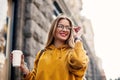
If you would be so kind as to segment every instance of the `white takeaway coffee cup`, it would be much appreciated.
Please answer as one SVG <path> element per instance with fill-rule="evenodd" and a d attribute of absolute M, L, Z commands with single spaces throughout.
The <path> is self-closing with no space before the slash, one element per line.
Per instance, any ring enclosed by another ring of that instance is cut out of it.
<path fill-rule="evenodd" d="M 21 64 L 21 55 L 23 54 L 21 50 L 14 50 L 12 51 L 13 57 L 13 62 L 12 60 L 13 67 L 19 67 Z"/>

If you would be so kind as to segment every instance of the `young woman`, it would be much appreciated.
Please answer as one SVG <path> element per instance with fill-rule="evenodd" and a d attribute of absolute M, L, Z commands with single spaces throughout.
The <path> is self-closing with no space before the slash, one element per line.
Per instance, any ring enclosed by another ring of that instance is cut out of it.
<path fill-rule="evenodd" d="M 24 65 L 24 58 L 22 58 L 21 68 L 22 72 L 26 74 L 25 76 L 25 80 L 83 80 L 83 78 L 87 69 L 88 63 L 89 60 L 87 55 L 86 54 L 82 44 L 80 40 L 76 38 L 79 36 L 75 35 L 74 36 L 74 31 L 77 34 L 77 30 L 75 31 L 73 27 L 72 22 L 68 17 L 64 15 L 60 15 L 54 20 L 51 26 L 51 28 L 48 37 L 47 43 L 45 47 L 44 51 L 41 56 L 39 51 L 34 62 L 34 67 L 32 71 L 29 71 Z"/>

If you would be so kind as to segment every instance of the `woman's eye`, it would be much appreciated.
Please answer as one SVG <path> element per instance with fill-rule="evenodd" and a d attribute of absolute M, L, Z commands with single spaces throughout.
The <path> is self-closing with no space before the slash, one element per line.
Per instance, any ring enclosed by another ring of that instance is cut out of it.
<path fill-rule="evenodd" d="M 62 25 L 58 25 L 59 28 L 63 28 L 65 26 Z"/>

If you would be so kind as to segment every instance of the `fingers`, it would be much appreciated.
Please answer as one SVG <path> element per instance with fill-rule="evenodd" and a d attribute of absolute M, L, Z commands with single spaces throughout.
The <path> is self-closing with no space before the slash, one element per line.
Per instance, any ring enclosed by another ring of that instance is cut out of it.
<path fill-rule="evenodd" d="M 21 65 L 24 65 L 24 55 L 22 53 L 21 58 Z"/>
<path fill-rule="evenodd" d="M 10 53 L 10 62 L 13 63 L 13 55 L 14 54 Z"/>
<path fill-rule="evenodd" d="M 21 58 L 23 61 L 24 59 L 24 55 L 22 53 Z"/>
<path fill-rule="evenodd" d="M 75 28 L 74 26 L 74 38 L 79 37 L 80 37 L 81 33 L 80 34 L 81 27 L 80 26 L 76 26 Z"/>
<path fill-rule="evenodd" d="M 75 27 L 74 26 L 74 30 L 77 34 L 80 30 L 82 28 L 79 26 Z"/>

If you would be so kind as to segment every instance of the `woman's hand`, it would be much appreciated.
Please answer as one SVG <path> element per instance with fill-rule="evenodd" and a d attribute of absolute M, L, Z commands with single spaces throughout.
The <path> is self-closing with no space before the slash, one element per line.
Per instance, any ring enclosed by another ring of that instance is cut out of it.
<path fill-rule="evenodd" d="M 75 27 L 74 28 L 74 38 L 79 38 L 80 36 L 80 31 L 81 27 L 79 26 Z"/>
<path fill-rule="evenodd" d="M 21 58 L 21 63 L 19 67 L 23 73 L 27 75 L 28 73 L 29 75 L 29 70 L 26 65 L 24 59 L 24 55 L 22 53 Z M 11 63 L 13 63 L 13 53 L 11 53 L 10 56 Z"/>
<path fill-rule="evenodd" d="M 26 63 L 25 65 L 24 56 L 23 54 L 21 57 L 21 63 L 20 68 L 24 75 L 24 77 L 29 74 L 29 68 L 28 70 Z"/>
<path fill-rule="evenodd" d="M 21 63 L 20 67 L 23 68 L 25 66 L 24 62 L 25 64 L 24 59 L 24 55 L 21 55 Z"/>
<path fill-rule="evenodd" d="M 74 26 L 74 30 L 76 33 L 80 31 L 81 27 L 79 26 L 75 27 Z"/>
<path fill-rule="evenodd" d="M 75 27 L 74 28 L 74 38 L 81 36 L 79 35 L 81 27 L 79 26 Z"/>

